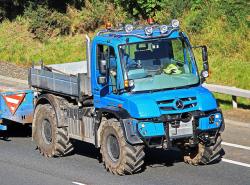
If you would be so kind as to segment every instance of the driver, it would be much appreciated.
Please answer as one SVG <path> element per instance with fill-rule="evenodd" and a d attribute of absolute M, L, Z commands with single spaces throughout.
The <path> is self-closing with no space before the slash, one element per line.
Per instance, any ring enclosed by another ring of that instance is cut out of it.
<path fill-rule="evenodd" d="M 123 61 L 125 61 L 126 67 L 126 68 L 130 69 L 128 68 L 133 67 L 138 65 L 135 61 L 130 58 L 129 53 L 128 55 L 122 47 L 121 49 L 121 53 L 123 57 Z"/>

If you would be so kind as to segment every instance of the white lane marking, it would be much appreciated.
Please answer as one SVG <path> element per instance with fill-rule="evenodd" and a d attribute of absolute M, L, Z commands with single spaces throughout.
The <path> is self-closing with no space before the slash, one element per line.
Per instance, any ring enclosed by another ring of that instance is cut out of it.
<path fill-rule="evenodd" d="M 73 184 L 80 185 L 87 185 L 79 182 L 78 182 L 72 182 Z"/>
<path fill-rule="evenodd" d="M 234 147 L 243 149 L 250 150 L 250 147 L 236 144 L 224 142 L 222 142 L 222 146 L 223 145 Z"/>
<path fill-rule="evenodd" d="M 244 163 L 240 162 L 227 159 L 222 158 L 222 161 L 225 162 L 238 165 L 250 168 L 250 164 L 246 163 Z"/>

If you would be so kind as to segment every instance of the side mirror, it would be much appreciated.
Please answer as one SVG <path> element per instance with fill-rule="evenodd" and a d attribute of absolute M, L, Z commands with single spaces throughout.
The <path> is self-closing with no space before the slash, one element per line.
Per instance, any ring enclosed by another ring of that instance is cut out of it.
<path fill-rule="evenodd" d="M 106 60 L 102 60 L 101 59 L 100 64 L 99 68 L 100 66 L 100 71 L 101 75 L 105 75 L 106 77 L 107 73 L 107 61 Z"/>
<path fill-rule="evenodd" d="M 105 76 L 99 76 L 97 80 L 98 82 L 98 84 L 105 85 L 103 84 L 107 84 L 107 77 Z"/>
<path fill-rule="evenodd" d="M 208 61 L 207 47 L 208 46 L 202 46 L 202 57 L 203 61 Z"/>
<path fill-rule="evenodd" d="M 205 71 L 209 71 L 208 58 L 207 47 L 205 46 L 201 46 L 202 48 L 202 56 L 203 64 L 203 68 Z"/>
<path fill-rule="evenodd" d="M 202 84 L 205 80 L 205 79 L 209 77 L 209 68 L 208 59 L 207 46 L 203 45 L 205 46 L 201 46 L 202 50 L 202 55 L 203 67 L 203 71 L 202 69 L 200 76 L 201 76 Z"/>
<path fill-rule="evenodd" d="M 209 68 L 208 59 L 207 46 L 203 45 L 201 46 L 195 46 L 192 48 L 201 48 L 202 50 L 202 55 L 203 67 L 203 71 L 202 69 L 200 76 L 201 76 L 202 84 L 209 75 Z"/>

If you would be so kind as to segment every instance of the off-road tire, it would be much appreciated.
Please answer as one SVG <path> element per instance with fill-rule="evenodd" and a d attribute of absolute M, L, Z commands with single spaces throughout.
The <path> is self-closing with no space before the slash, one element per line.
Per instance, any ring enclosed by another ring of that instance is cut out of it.
<path fill-rule="evenodd" d="M 106 169 L 112 173 L 118 175 L 127 175 L 137 173 L 141 171 L 144 163 L 144 159 L 145 155 L 144 150 L 144 145 L 139 145 L 133 146 L 126 142 L 120 122 L 116 119 L 113 118 L 108 120 L 104 119 L 102 124 L 103 124 L 100 136 L 101 138 L 101 147 L 100 151 L 102 156 L 102 160 Z M 113 160 L 108 151 L 108 143 L 109 145 L 108 138 L 110 136 L 114 137 L 117 139 L 119 146 L 119 156 L 116 161 Z"/>
<path fill-rule="evenodd" d="M 70 154 L 73 150 L 73 146 L 69 139 L 69 138 L 66 127 L 58 128 L 57 125 L 57 121 L 54 109 L 48 104 L 44 104 L 46 105 L 38 105 L 36 108 L 34 116 L 33 127 L 34 131 L 33 134 L 33 138 L 41 154 L 47 157 L 59 157 L 64 156 Z M 50 123 L 51 133 L 51 141 L 47 142 L 43 135 L 43 125 L 42 125 L 44 120 L 46 120 Z"/>
<path fill-rule="evenodd" d="M 205 165 L 210 163 L 214 161 L 218 161 L 221 159 L 223 152 L 221 145 L 222 140 L 220 135 L 219 135 L 216 140 L 216 142 L 214 145 L 207 147 L 204 144 L 200 143 L 198 145 L 195 149 L 187 151 L 184 152 L 184 162 L 188 164 L 195 165 Z"/>

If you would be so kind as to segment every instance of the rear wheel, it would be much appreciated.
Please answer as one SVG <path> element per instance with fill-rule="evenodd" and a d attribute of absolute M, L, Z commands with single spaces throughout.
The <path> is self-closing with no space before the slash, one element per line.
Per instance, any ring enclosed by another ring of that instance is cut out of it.
<path fill-rule="evenodd" d="M 48 104 L 44 104 L 46 105 L 38 105 L 35 111 L 34 118 L 33 128 L 34 130 L 33 134 L 33 138 L 36 143 L 39 150 L 41 154 L 47 157 L 57 157 L 66 155 L 73 151 L 73 147 L 68 136 L 67 130 L 65 127 L 59 128 L 57 126 L 57 121 L 56 117 L 55 112 L 52 107 Z"/>
<path fill-rule="evenodd" d="M 144 146 L 142 145 L 133 146 L 127 143 L 125 140 L 122 129 L 120 123 L 117 119 L 110 119 L 108 120 L 104 120 L 104 121 L 101 132 L 101 150 L 102 158 L 105 168 L 109 171 L 114 174 L 121 175 L 131 174 L 139 172 L 141 170 L 144 163 L 144 159 L 145 155 L 144 150 Z"/>
<path fill-rule="evenodd" d="M 207 147 L 204 144 L 200 143 L 199 143 L 197 147 L 187 150 L 184 151 L 184 162 L 194 165 L 205 165 L 211 163 L 211 162 L 220 160 L 222 156 L 223 152 L 221 145 L 222 140 L 220 135 L 219 135 L 216 140 L 216 142 L 214 145 Z"/>

